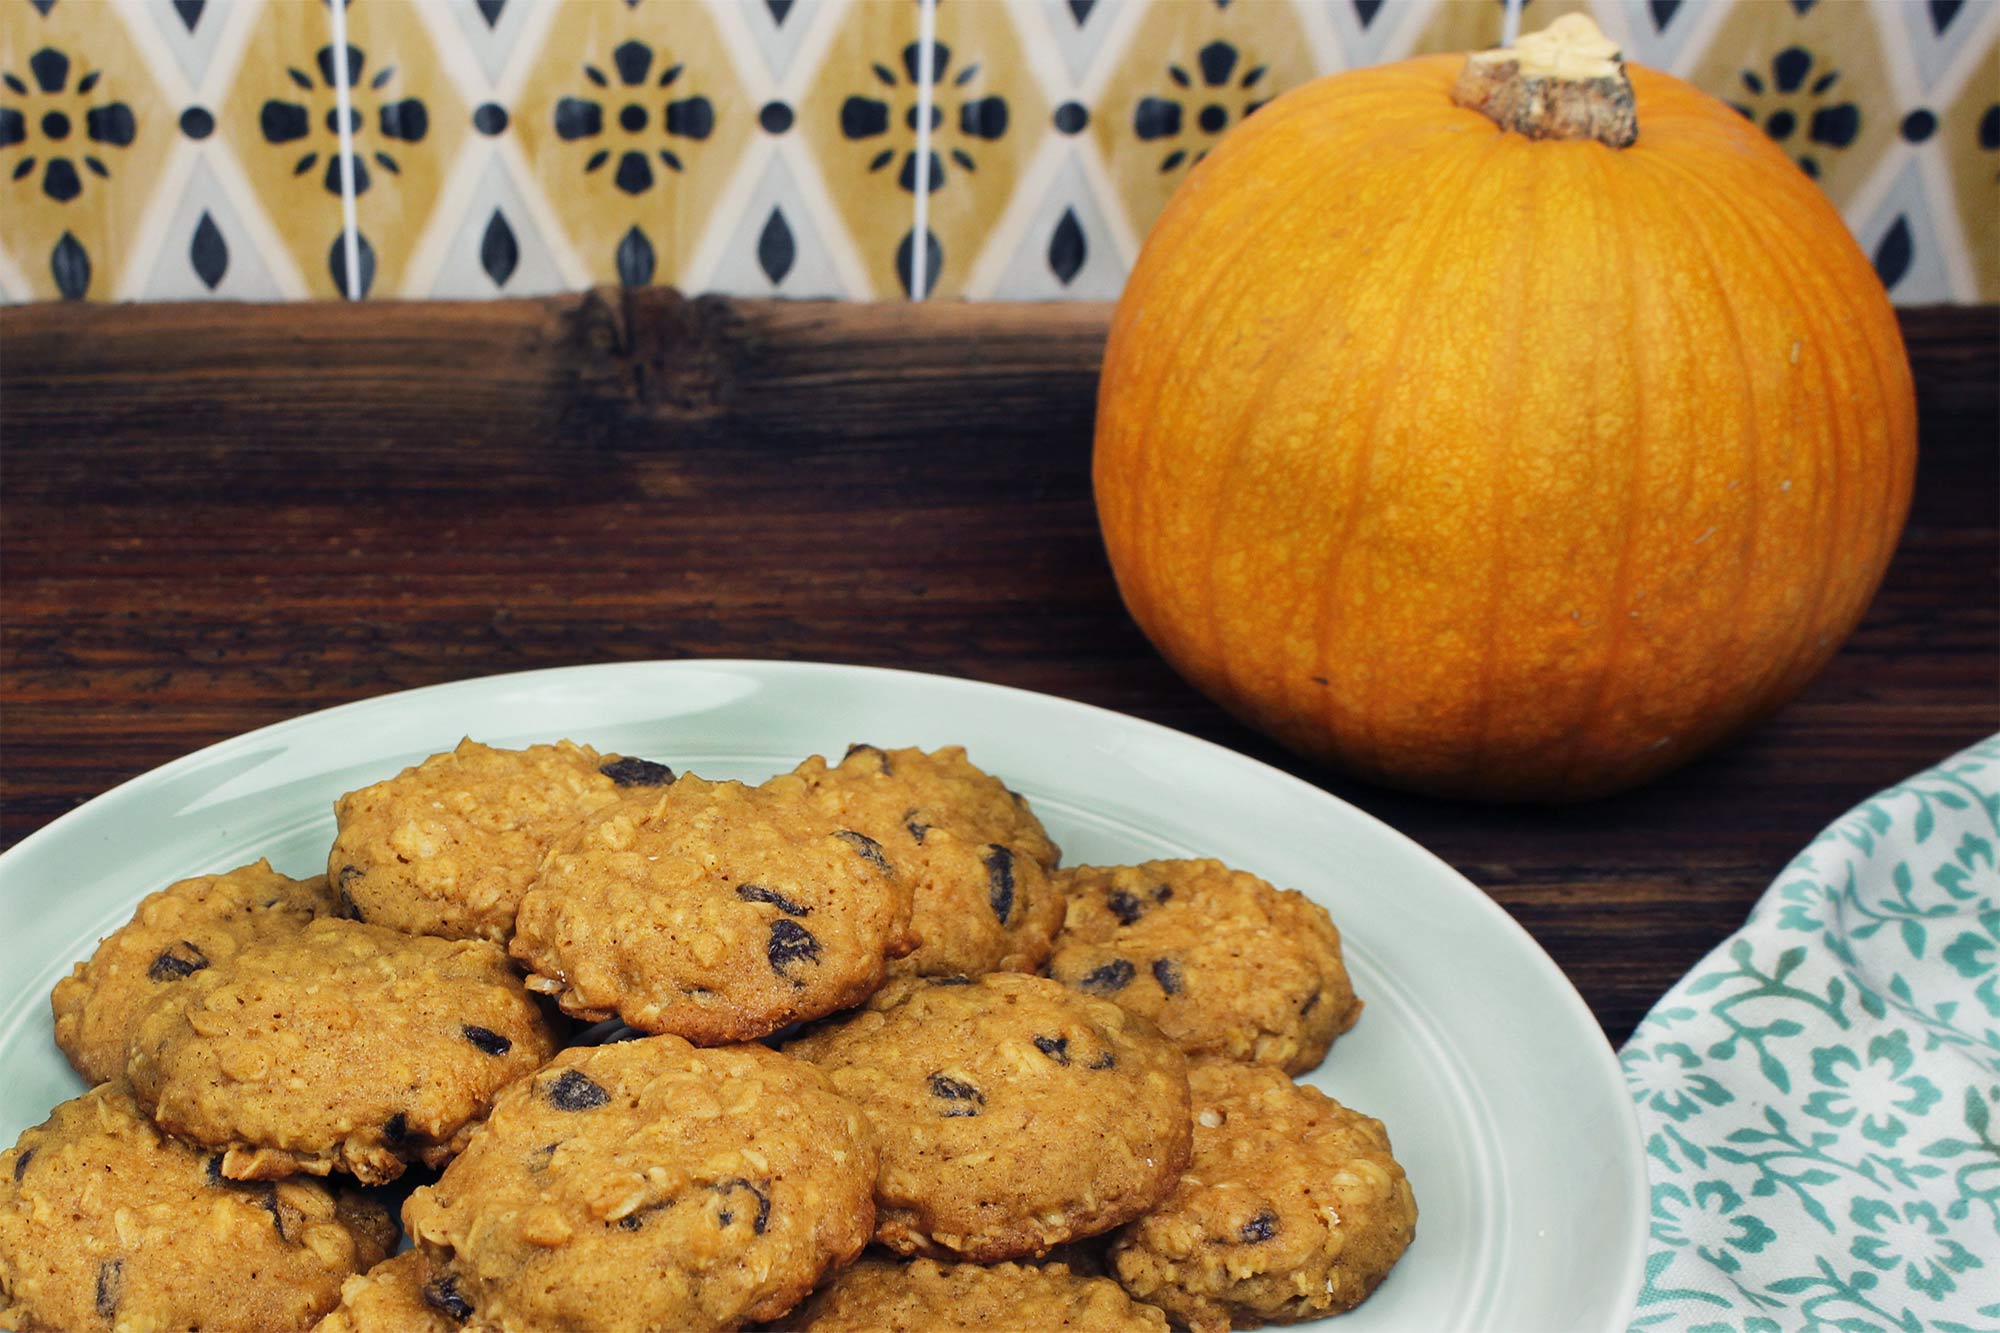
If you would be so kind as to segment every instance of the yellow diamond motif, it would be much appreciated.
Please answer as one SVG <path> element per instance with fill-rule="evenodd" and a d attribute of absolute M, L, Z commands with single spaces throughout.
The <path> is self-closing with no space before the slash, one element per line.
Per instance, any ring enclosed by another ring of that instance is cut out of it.
<path fill-rule="evenodd" d="M 101 6 L 56 5 L 45 14 L 27 3 L 0 7 L 0 248 L 27 280 L 29 297 L 112 299 L 126 294 L 127 263 L 175 134 L 174 118 L 119 14 Z"/>
<path fill-rule="evenodd" d="M 681 281 L 711 215 L 752 134 L 756 112 L 708 12 L 698 5 L 641 6 L 565 4 L 559 11 L 516 105 L 513 125 L 542 190 L 593 283 L 672 284 Z"/>

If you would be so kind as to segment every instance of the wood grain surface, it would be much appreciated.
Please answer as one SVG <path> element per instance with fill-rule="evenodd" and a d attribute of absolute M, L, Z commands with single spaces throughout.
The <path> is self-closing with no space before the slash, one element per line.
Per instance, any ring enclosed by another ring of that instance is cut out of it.
<path fill-rule="evenodd" d="M 1921 457 L 1914 512 L 1886 584 L 1863 626 L 1807 695 L 1738 743 L 1638 793 L 1578 808 L 1495 809 L 1415 798 L 1352 783 L 1286 755 L 1232 722 L 1168 671 L 1123 612 L 1097 537 L 1089 489 L 1090 435 L 1105 306 L 756 304 L 654 291 L 473 304 L 29 306 L 0 310 L 0 846 L 129 777 L 212 742 L 304 712 L 408 687 L 532 667 L 649 658 L 747 656 L 895 665 L 1046 691 L 1148 717 L 1296 771 L 1419 839 L 1500 900 L 1571 976 L 1614 1042 L 1742 916 L 1793 853 L 1856 800 L 2000 729 L 2000 319 L 1992 308 L 1907 311 L 1904 326 L 1919 386 Z"/>

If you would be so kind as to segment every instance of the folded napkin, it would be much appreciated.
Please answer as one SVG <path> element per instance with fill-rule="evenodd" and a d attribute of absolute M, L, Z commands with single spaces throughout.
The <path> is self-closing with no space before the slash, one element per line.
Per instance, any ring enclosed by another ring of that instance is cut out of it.
<path fill-rule="evenodd" d="M 2000 1330 L 2000 846 L 2000 737 L 1992 738 L 1868 800 L 1820 834 L 1777 878 L 1740 930 L 1667 992 L 1620 1053 L 1648 1154 L 1652 1234 L 1633 1330 Z"/>

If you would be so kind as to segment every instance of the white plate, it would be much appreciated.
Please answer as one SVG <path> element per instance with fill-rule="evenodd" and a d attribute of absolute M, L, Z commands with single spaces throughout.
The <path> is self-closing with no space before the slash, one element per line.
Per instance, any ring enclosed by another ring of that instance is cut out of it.
<path fill-rule="evenodd" d="M 491 677 L 366 700 L 254 731 L 161 767 L 87 803 L 0 855 L 0 1072 L 0 1145 L 84 1088 L 53 1046 L 47 997 L 56 980 L 129 915 L 140 896 L 184 876 L 224 870 L 264 856 L 295 877 L 323 871 L 336 797 L 470 737 L 506 747 L 565 737 L 717 777 L 757 781 L 813 752 L 838 755 L 851 740 L 887 746 L 965 744 L 974 760 L 1027 795 L 1073 865 L 1208 854 L 1310 895 L 1333 913 L 1366 1014 L 1307 1081 L 1385 1122 L 1420 1203 L 1418 1239 L 1388 1281 L 1338 1328 L 1347 1333 L 1381 1330 L 1624 1330 L 1636 1302 L 1646 1229 L 1646 1187 L 1635 1117 L 1611 1049 L 1578 994 L 1528 935 L 1480 890 L 1404 836 L 1316 788 L 1244 756 L 1143 721 L 1047 696 L 943 677 L 821 664 L 681 661 L 586 666 Z"/>

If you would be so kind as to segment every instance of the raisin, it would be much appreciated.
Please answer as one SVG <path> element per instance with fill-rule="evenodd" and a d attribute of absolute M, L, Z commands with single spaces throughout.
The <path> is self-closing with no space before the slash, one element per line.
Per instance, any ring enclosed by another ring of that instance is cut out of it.
<path fill-rule="evenodd" d="M 551 1163 L 553 1155 L 560 1145 L 560 1140 L 545 1145 L 529 1154 L 528 1167 L 531 1172 L 545 1172 Z"/>
<path fill-rule="evenodd" d="M 1108 994 L 1122 989 L 1131 982 L 1135 974 L 1135 969 L 1132 963 L 1124 959 L 1115 959 L 1086 974 L 1077 983 L 1080 989 L 1093 994 Z"/>
<path fill-rule="evenodd" d="M 654 787 L 668 785 L 674 781 L 673 771 L 668 766 L 640 758 L 623 757 L 601 764 L 599 772 L 621 787 Z"/>
<path fill-rule="evenodd" d="M 1239 1233 L 1243 1243 L 1259 1243 L 1270 1240 L 1278 1231 L 1278 1217 L 1271 1209 L 1263 1209 L 1241 1227 Z"/>
<path fill-rule="evenodd" d="M 477 1025 L 463 1024 L 461 1030 L 463 1036 L 484 1053 L 495 1056 L 506 1055 L 513 1044 L 510 1039 L 489 1029 Z"/>
<path fill-rule="evenodd" d="M 113 1259 L 102 1262 L 98 1270 L 95 1292 L 95 1308 L 97 1313 L 108 1318 L 115 1314 L 122 1294 L 122 1259 Z"/>
<path fill-rule="evenodd" d="M 212 1186 L 219 1186 L 225 1183 L 222 1171 L 224 1158 L 223 1154 L 217 1153 L 208 1158 L 206 1164 L 207 1183 Z"/>
<path fill-rule="evenodd" d="M 796 917 L 808 916 L 812 910 L 810 906 L 797 903 L 776 890 L 757 884 L 742 884 L 737 887 L 735 895 L 747 902 L 760 902 L 773 905 L 786 914 Z"/>
<path fill-rule="evenodd" d="M 1032 1043 L 1043 1053 L 1059 1065 L 1066 1066 L 1070 1063 L 1067 1049 L 1068 1037 L 1035 1036 Z"/>
<path fill-rule="evenodd" d="M 769 1194 L 756 1184 L 741 1178 L 731 1178 L 711 1184 L 711 1189 L 725 1196 L 724 1205 L 718 1214 L 719 1224 L 726 1228 L 734 1221 L 735 1213 L 728 1205 L 727 1195 L 736 1190 L 746 1190 L 756 1199 L 757 1211 L 752 1223 L 753 1234 L 763 1235 L 767 1229 L 771 1207 Z"/>
<path fill-rule="evenodd" d="M 1138 898 L 1126 891 L 1114 889 L 1107 894 L 1106 905 L 1122 926 L 1130 926 L 1139 920 L 1145 909 Z"/>
<path fill-rule="evenodd" d="M 456 1320 L 466 1319 L 474 1313 L 473 1307 L 459 1291 L 456 1276 L 445 1274 L 426 1284 L 423 1289 L 423 1298 L 427 1304 Z"/>
<path fill-rule="evenodd" d="M 21 1152 L 13 1166 L 13 1179 L 17 1184 L 22 1180 L 30 1162 L 35 1155 L 37 1149 L 29 1148 Z"/>
<path fill-rule="evenodd" d="M 567 1111 L 579 1111 L 598 1108 L 606 1105 L 611 1101 L 610 1093 L 579 1070 L 572 1068 L 564 1071 L 549 1087 L 548 1094 L 550 1102 L 559 1109 Z"/>
<path fill-rule="evenodd" d="M 1012 908 L 1015 890 L 1014 857 L 1011 849 L 994 843 L 988 846 L 982 858 L 988 874 L 989 884 L 989 903 L 998 921 L 1004 926 L 1007 922 Z"/>
<path fill-rule="evenodd" d="M 889 755 L 879 747 L 865 743 L 855 743 L 848 746 L 843 756 L 842 764 L 860 754 L 868 755 L 874 757 L 879 773 L 884 776 L 893 775 L 893 766 Z"/>
<path fill-rule="evenodd" d="M 924 813 L 920 808 L 913 808 L 903 813 L 905 827 L 915 842 L 920 845 L 924 843 L 926 835 L 934 825 L 919 817 Z"/>
<path fill-rule="evenodd" d="M 1163 883 L 1155 887 L 1153 896 L 1157 903 L 1164 903 L 1170 900 L 1174 894 L 1171 887 Z"/>
<path fill-rule="evenodd" d="M 406 1114 L 401 1111 L 391 1116 L 384 1124 L 383 1131 L 386 1140 L 393 1145 L 400 1145 L 409 1141 L 412 1137 Z"/>
<path fill-rule="evenodd" d="M 338 906 L 336 915 L 348 919 L 361 919 L 361 914 L 349 891 L 349 886 L 353 881 L 362 877 L 364 873 L 360 867 L 350 864 L 342 867 L 335 878 L 333 886 Z"/>
<path fill-rule="evenodd" d="M 293 1242 L 287 1227 L 284 1209 L 278 1197 L 275 1184 L 265 1183 L 259 1191 L 257 1201 L 271 1216 L 275 1230 L 280 1240 L 288 1244 Z"/>
<path fill-rule="evenodd" d="M 867 835 L 854 830 L 837 830 L 833 836 L 849 843 L 859 855 L 886 873 L 894 873 L 893 868 L 883 853 L 881 845 L 875 840 Z"/>
<path fill-rule="evenodd" d="M 976 1087 L 938 1072 L 934 1072 L 927 1077 L 932 1095 L 953 1104 L 941 1113 L 944 1118 L 976 1117 L 984 1103 L 984 1096 Z"/>
<path fill-rule="evenodd" d="M 1158 958 L 1151 965 L 1152 973 L 1163 992 L 1170 996 L 1177 994 L 1182 990 L 1183 978 L 1178 964 L 1167 958 Z"/>
<path fill-rule="evenodd" d="M 1323 996 L 1320 989 L 1316 988 L 1300 1008 L 1299 1013 L 1301 1018 L 1308 1016 L 1318 1004 Z"/>
<path fill-rule="evenodd" d="M 784 976 L 786 966 L 801 959 L 817 964 L 820 950 L 819 942 L 812 934 L 792 920 L 781 918 L 772 922 L 767 947 L 767 956 L 772 970 Z"/>
<path fill-rule="evenodd" d="M 148 977 L 158 983 L 182 979 L 211 965 L 201 948 L 191 942 L 183 940 L 160 953 L 148 968 Z"/>
<path fill-rule="evenodd" d="M 1091 1070 L 1108 1070 L 1116 1067 L 1115 1055 L 1108 1049 L 1105 1049 L 1085 1067 Z"/>

